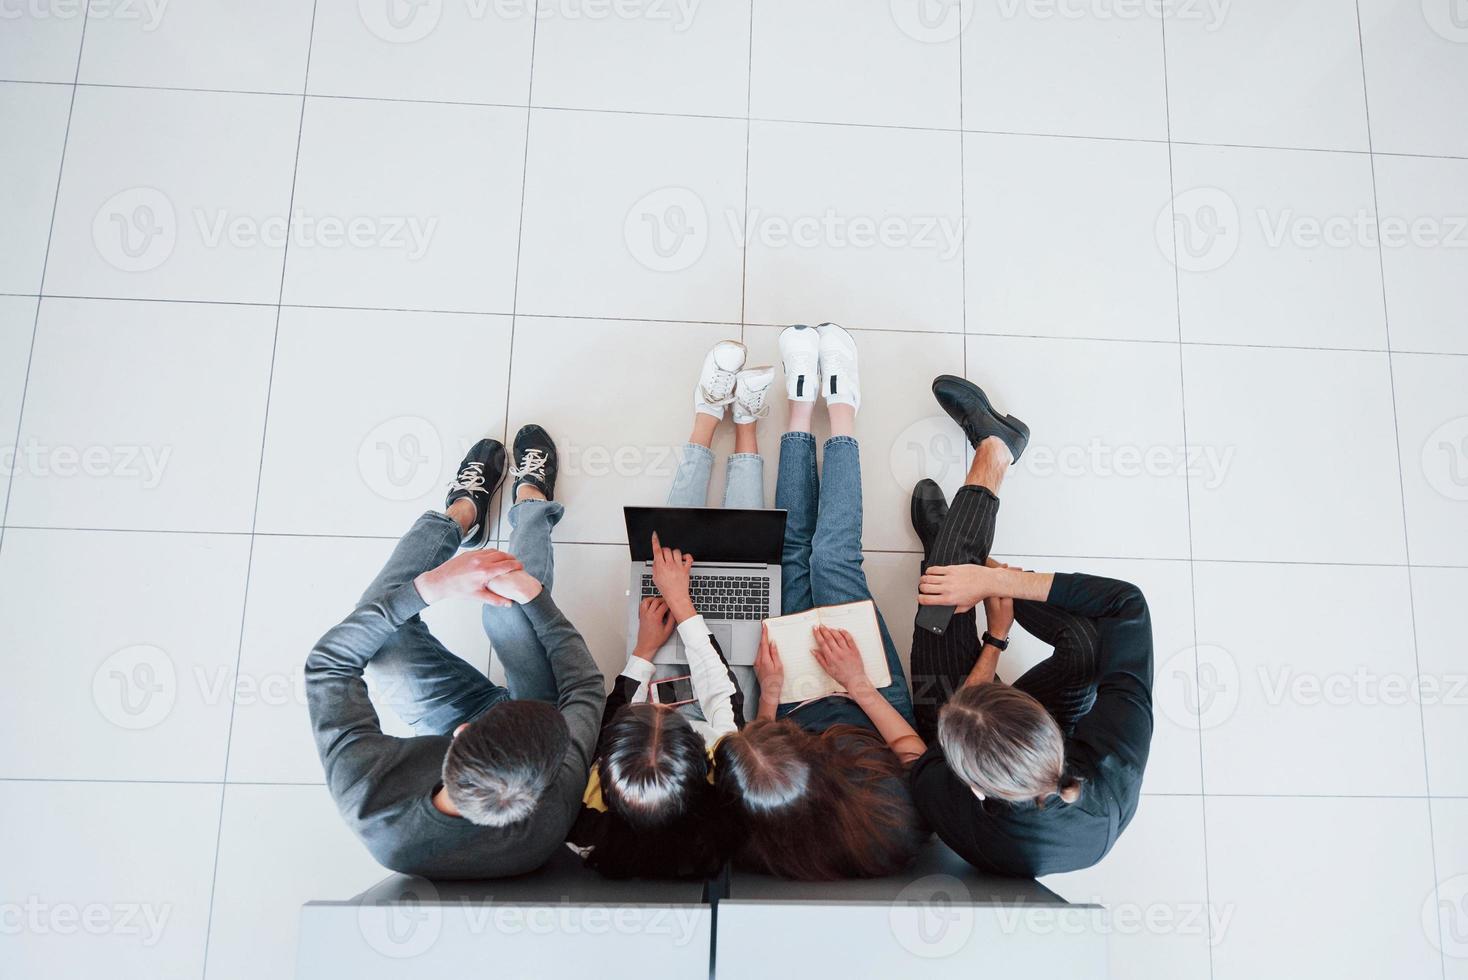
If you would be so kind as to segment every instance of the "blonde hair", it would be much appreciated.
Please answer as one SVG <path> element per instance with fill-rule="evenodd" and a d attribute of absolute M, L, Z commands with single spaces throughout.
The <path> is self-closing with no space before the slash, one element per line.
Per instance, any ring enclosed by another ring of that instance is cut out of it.
<path fill-rule="evenodd" d="M 1048 711 L 1031 695 L 1001 683 L 987 683 L 961 688 L 939 712 L 938 739 L 950 769 L 965 783 L 983 795 L 1013 803 L 1032 802 L 1041 804 L 1055 794 L 1068 804 L 1080 797 L 1080 781 L 1066 773 L 1063 732 Z"/>

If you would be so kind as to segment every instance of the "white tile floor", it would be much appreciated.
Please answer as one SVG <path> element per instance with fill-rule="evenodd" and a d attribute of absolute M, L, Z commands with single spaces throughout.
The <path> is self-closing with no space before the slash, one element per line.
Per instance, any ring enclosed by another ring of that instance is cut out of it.
<path fill-rule="evenodd" d="M 557 592 L 609 672 L 621 659 L 620 503 L 657 500 L 685 424 L 687 379 L 710 340 L 741 335 L 759 360 L 774 359 L 777 324 L 833 318 L 861 331 L 869 572 L 896 634 L 912 613 L 917 556 L 903 501 L 918 474 L 957 484 L 964 453 L 923 390 L 935 372 L 966 372 L 1035 426 L 1035 441 L 1007 490 L 998 547 L 1027 566 L 1084 569 L 1138 581 L 1155 611 L 1157 733 L 1138 821 L 1101 866 L 1048 882 L 1070 898 L 1107 903 L 1118 977 L 1468 977 L 1468 688 L 1461 616 L 1468 561 L 1468 17 L 1452 0 L 1166 0 L 1165 19 L 1143 4 L 870 0 L 484 4 L 187 0 L 128 5 L 13 4 L 0 38 L 0 439 L 15 440 L 0 487 L 0 747 L 0 911 L 6 976 L 266 977 L 290 975 L 299 902 L 354 893 L 381 875 L 332 812 L 305 725 L 298 665 L 315 636 L 343 613 L 412 515 L 433 503 L 467 443 L 537 419 L 553 429 L 565 455 Z M 472 663 L 490 662 L 474 608 L 435 609 L 432 624 Z M 1042 653 L 1022 640 L 1012 670 Z"/>

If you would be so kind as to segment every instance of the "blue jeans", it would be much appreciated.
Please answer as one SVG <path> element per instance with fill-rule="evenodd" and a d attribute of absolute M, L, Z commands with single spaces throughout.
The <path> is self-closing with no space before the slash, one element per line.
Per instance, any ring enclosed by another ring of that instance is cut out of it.
<path fill-rule="evenodd" d="M 775 505 L 788 511 L 782 558 L 782 613 L 791 614 L 819 606 L 843 604 L 873 598 L 863 569 L 862 534 L 862 497 L 859 448 L 856 439 L 842 435 L 830 438 L 824 446 L 824 481 L 818 477 L 815 437 L 807 432 L 789 432 L 782 435 Z M 872 727 L 865 715 L 849 698 L 828 697 L 799 707 L 795 720 L 808 730 L 821 730 L 843 721 Z M 892 681 L 879 691 L 909 723 L 914 723 L 913 704 L 896 648 L 879 610 L 878 624 Z M 778 714 L 782 718 L 797 710 L 795 704 L 780 707 Z"/>
<path fill-rule="evenodd" d="M 481 671 L 449 651 L 432 635 L 420 616 L 415 616 L 391 635 L 368 664 L 366 674 L 376 703 L 388 705 L 418 735 L 448 735 L 460 724 L 474 720 L 494 705 L 513 697 L 556 701 L 557 691 L 543 648 L 521 644 L 497 648 L 505 667 L 510 690 L 492 683 Z M 443 513 L 429 512 L 421 516 L 401 539 L 381 571 L 363 595 L 363 600 L 373 599 L 454 557 L 463 535 L 458 524 Z M 510 611 L 522 614 L 517 606 Z"/>
<path fill-rule="evenodd" d="M 667 499 L 667 505 L 671 507 L 706 507 L 715 456 L 711 449 L 690 442 L 684 447 L 683 454 Z M 732 509 L 764 509 L 763 458 L 757 453 L 735 453 L 729 455 L 726 471 L 723 506 Z"/>

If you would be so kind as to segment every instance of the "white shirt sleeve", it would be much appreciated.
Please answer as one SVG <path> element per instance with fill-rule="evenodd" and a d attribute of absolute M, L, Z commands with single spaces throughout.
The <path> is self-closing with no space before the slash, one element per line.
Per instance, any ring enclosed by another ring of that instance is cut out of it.
<path fill-rule="evenodd" d="M 643 703 L 649 700 L 649 690 L 648 683 L 653 678 L 655 671 L 655 664 L 651 661 L 630 655 L 621 675 L 637 681 L 639 686 L 635 695 L 630 699 L 629 703 Z"/>
<path fill-rule="evenodd" d="M 732 699 L 736 689 L 724 662 L 714 647 L 706 624 L 702 616 L 696 615 L 677 626 L 689 660 L 689 670 L 694 693 L 708 727 L 703 733 L 707 743 L 711 746 L 724 735 L 736 731 Z"/>

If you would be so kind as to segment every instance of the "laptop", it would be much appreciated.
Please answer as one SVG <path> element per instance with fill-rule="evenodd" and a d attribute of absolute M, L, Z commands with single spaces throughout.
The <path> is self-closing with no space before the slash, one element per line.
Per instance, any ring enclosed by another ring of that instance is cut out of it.
<path fill-rule="evenodd" d="M 720 508 L 623 507 L 630 553 L 627 601 L 627 651 L 629 656 L 636 642 L 639 606 L 643 598 L 659 594 L 652 581 L 652 534 L 656 532 L 662 545 L 694 556 L 690 576 L 691 598 L 731 665 L 750 666 L 756 661 L 763 619 L 781 615 L 781 559 L 787 512 L 774 509 L 748 510 Z M 676 632 L 654 657 L 654 664 L 677 664 L 689 662 L 681 640 Z"/>

